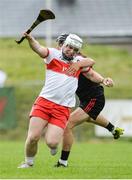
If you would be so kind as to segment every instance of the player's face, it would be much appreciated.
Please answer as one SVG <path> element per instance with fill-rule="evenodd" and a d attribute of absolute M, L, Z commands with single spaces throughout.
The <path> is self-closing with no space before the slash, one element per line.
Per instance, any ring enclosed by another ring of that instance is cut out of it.
<path fill-rule="evenodd" d="M 70 58 L 71 57 L 75 56 L 77 54 L 78 50 L 78 49 L 69 45 L 63 47 L 63 52 L 66 56 Z"/>

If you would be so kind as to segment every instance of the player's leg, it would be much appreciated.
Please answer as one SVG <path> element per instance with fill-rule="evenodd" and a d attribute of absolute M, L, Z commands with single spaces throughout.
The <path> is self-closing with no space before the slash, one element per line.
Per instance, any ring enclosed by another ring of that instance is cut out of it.
<path fill-rule="evenodd" d="M 37 151 L 37 144 L 41 136 L 43 130 L 45 126 L 46 126 L 48 122 L 47 121 L 42 119 L 43 118 L 36 117 L 32 117 L 30 120 L 29 128 L 28 133 L 28 135 L 26 140 L 25 149 L 25 153 L 27 157 L 32 157 L 36 155 Z"/>
<path fill-rule="evenodd" d="M 91 102 L 94 101 L 94 104 L 92 108 L 90 108 L 87 107 L 83 110 L 88 112 L 86 113 L 88 113 L 90 117 L 87 121 L 88 122 L 90 122 L 103 127 L 110 131 L 113 134 L 115 127 L 112 123 L 109 122 L 104 116 L 100 115 L 100 113 L 104 107 L 105 103 L 105 97 L 103 93 L 102 95 L 95 97 L 92 99 L 91 98 Z M 89 109 L 89 112 L 88 110 Z"/>
<path fill-rule="evenodd" d="M 67 128 L 65 130 L 63 140 L 63 148 L 61 153 L 61 157 L 58 162 L 55 166 L 58 167 L 62 166 L 66 167 L 67 166 L 67 162 L 70 152 L 73 143 L 73 139 L 72 128 L 73 128 L 77 125 L 78 125 L 86 121 L 99 125 L 109 130 L 113 135 L 115 139 L 116 136 L 116 138 L 123 133 L 123 129 L 119 128 L 115 128 L 115 126 L 107 120 L 104 116 L 100 115 L 99 115 L 103 108 L 105 103 L 105 99 L 104 95 L 101 95 L 101 96 L 91 99 L 86 98 L 88 99 L 84 102 L 81 102 L 80 104 L 80 108 L 78 108 L 72 113 L 71 113 Z M 91 119 L 92 117 L 93 119 L 93 120 Z"/>
<path fill-rule="evenodd" d="M 70 149 L 71 150 L 74 139 L 72 132 L 72 130 L 67 128 L 66 128 L 64 132 L 63 143 L 63 147 L 61 153 L 60 159 L 58 161 L 56 165 L 55 163 L 55 167 L 61 167 L 59 166 L 67 167 L 68 163 L 68 158 L 70 153 Z"/>
<path fill-rule="evenodd" d="M 116 139 L 120 138 L 120 135 L 123 135 L 124 129 L 122 128 L 116 127 L 105 117 L 101 114 L 99 114 L 96 119 L 97 120 L 94 120 L 90 118 L 89 118 L 87 122 L 91 122 L 92 123 L 100 126 L 105 128 L 112 133 L 112 134 L 115 140 Z"/>
<path fill-rule="evenodd" d="M 55 155 L 57 151 L 57 147 L 61 140 L 63 136 L 64 130 L 65 129 L 68 122 L 68 121 L 70 114 L 70 109 L 66 107 L 60 105 L 54 104 L 54 108 L 52 108 L 52 115 L 49 121 L 49 123 L 47 127 L 47 130 L 45 135 L 45 139 L 48 146 L 51 150 L 51 155 Z"/>
<path fill-rule="evenodd" d="M 98 125 L 107 129 L 111 132 L 114 130 L 114 125 L 107 120 L 103 115 L 99 114 L 96 118 L 96 119 L 89 118 L 87 121 L 88 122 Z"/>
<path fill-rule="evenodd" d="M 35 102 L 33 106 L 32 107 L 30 114 L 30 120 L 28 133 L 27 138 L 25 144 L 25 162 L 20 165 L 19 168 L 24 168 L 31 167 L 31 165 L 33 165 L 35 154 L 36 156 L 37 150 L 37 145 L 40 138 L 44 129 L 48 123 L 49 117 L 49 113 L 51 109 L 52 106 L 49 103 L 48 106 L 50 108 L 47 108 L 47 100 L 41 97 L 38 97 Z"/>
<path fill-rule="evenodd" d="M 90 118 L 86 121 L 89 122 L 90 122 L 94 124 L 98 125 L 102 127 L 107 127 L 109 123 L 109 122 L 103 115 L 99 114 L 96 119 L 97 120 Z M 113 126 L 112 125 L 112 127 L 113 127 Z"/>
<path fill-rule="evenodd" d="M 34 162 L 34 159 L 37 152 L 38 147 L 36 146 L 38 146 L 38 142 L 41 136 L 43 130 L 47 124 L 47 121 L 42 119 L 43 118 L 36 117 L 32 117 L 30 120 L 28 133 L 27 138 L 25 144 L 25 162 L 21 164 L 18 168 L 27 168 L 31 166 L 33 166 Z"/>
<path fill-rule="evenodd" d="M 88 118 L 91 117 L 95 119 L 96 119 L 100 112 L 103 108 L 105 103 L 105 99 L 102 95 L 100 99 L 94 98 L 88 98 L 84 101 L 80 103 L 80 107 L 76 109 L 76 110 L 71 113 L 69 121 L 66 129 L 65 130 L 63 140 L 63 147 L 61 153 L 61 157 L 56 165 L 56 167 L 65 166 L 66 168 L 70 152 L 73 143 L 73 139 L 72 128 L 90 119 Z"/>
<path fill-rule="evenodd" d="M 72 145 L 73 139 L 72 129 L 76 126 L 77 126 L 81 124 L 86 121 L 89 117 L 89 115 L 83 111 L 83 108 L 82 110 L 79 106 L 78 108 L 74 110 L 71 114 L 66 128 L 64 132 L 63 141 L 63 150 L 68 151 L 70 150 Z"/>
<path fill-rule="evenodd" d="M 53 124 L 48 124 L 47 129 L 45 135 L 45 141 L 47 145 L 51 150 L 51 155 L 55 155 L 57 153 L 57 149 L 58 145 L 60 142 L 63 136 L 64 130 L 64 129 L 60 127 Z"/>
<path fill-rule="evenodd" d="M 61 166 L 66 167 L 68 163 L 68 159 L 72 145 L 74 140 L 72 130 L 74 127 L 86 121 L 86 120 L 89 116 L 88 114 L 83 111 L 79 106 L 78 108 L 71 113 L 67 126 L 64 132 L 63 139 L 63 145 L 61 153 L 61 156 L 59 160 L 55 166 L 55 167 L 59 167 Z"/>

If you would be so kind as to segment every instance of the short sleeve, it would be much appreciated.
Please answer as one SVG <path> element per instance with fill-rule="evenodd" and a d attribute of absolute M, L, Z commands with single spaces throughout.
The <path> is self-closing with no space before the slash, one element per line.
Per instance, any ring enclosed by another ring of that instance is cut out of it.
<path fill-rule="evenodd" d="M 55 56 L 55 48 L 48 48 L 48 54 L 46 58 L 44 60 L 45 63 L 48 64 L 52 61 Z"/>

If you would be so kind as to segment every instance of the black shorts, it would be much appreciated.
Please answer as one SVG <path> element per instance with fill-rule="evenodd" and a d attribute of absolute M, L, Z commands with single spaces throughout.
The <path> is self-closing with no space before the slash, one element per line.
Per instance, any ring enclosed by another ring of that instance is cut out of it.
<path fill-rule="evenodd" d="M 79 107 L 83 109 L 92 119 L 96 120 L 97 117 L 100 113 L 104 107 L 105 103 L 105 99 L 104 95 L 102 95 L 92 98 L 86 98 L 86 100 L 81 102 L 80 100 L 80 104 Z"/>

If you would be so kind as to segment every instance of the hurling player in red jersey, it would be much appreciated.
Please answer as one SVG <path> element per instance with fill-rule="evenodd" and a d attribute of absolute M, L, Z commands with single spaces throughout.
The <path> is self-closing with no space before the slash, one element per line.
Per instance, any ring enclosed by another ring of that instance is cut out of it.
<path fill-rule="evenodd" d="M 44 129 L 46 128 L 45 139 L 46 144 L 51 150 L 51 154 L 55 155 L 57 151 L 57 147 L 60 142 L 62 137 L 69 118 L 70 112 L 70 108 L 75 107 L 75 93 L 77 88 L 78 82 L 78 78 L 80 73 L 85 71 L 94 64 L 94 60 L 87 58 L 82 57 L 77 55 L 78 51 L 82 48 L 83 41 L 80 37 L 74 34 L 69 34 L 64 43 L 61 50 L 54 48 L 48 48 L 43 46 L 31 36 L 31 34 L 24 33 L 25 36 L 32 50 L 36 52 L 43 60 L 46 66 L 46 74 L 45 83 L 41 91 L 32 108 L 30 115 L 30 119 L 28 133 L 27 138 L 25 144 L 25 161 L 17 168 L 29 168 L 34 165 L 34 161 L 38 148 L 38 142 L 41 136 Z"/>

